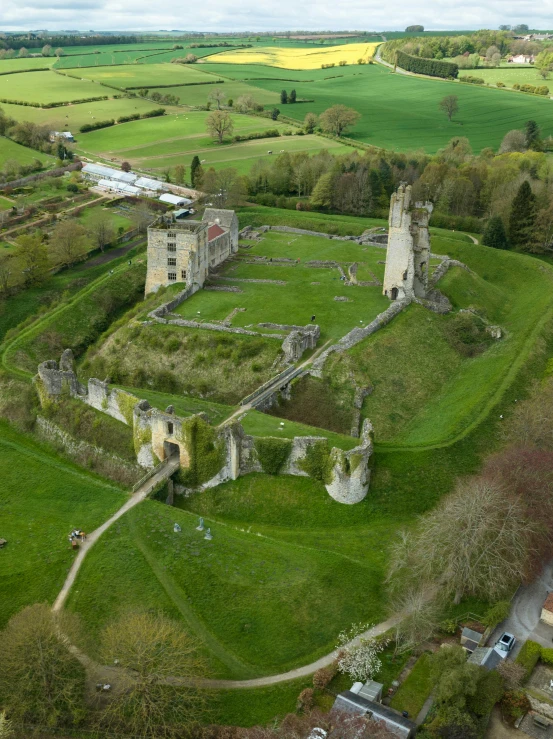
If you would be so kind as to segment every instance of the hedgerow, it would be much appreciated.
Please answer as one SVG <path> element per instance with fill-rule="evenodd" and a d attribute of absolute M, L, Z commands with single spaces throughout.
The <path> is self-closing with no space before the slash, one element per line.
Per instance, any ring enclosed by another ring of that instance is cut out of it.
<path fill-rule="evenodd" d="M 458 65 L 453 63 L 434 59 L 429 59 L 412 56 L 398 49 L 396 58 L 398 66 L 405 70 L 420 74 L 444 78 L 457 78 L 459 70 Z"/>

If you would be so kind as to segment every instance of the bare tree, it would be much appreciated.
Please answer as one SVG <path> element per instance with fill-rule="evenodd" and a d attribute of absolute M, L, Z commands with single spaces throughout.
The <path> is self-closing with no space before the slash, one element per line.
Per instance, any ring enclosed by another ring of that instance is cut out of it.
<path fill-rule="evenodd" d="M 412 650 L 432 637 L 439 627 L 439 608 L 434 590 L 429 587 L 406 587 L 396 594 L 393 600 L 393 611 L 402 614 L 402 618 L 395 628 L 397 652 L 401 653 Z"/>
<path fill-rule="evenodd" d="M 107 627 L 102 635 L 102 656 L 109 665 L 116 661 L 121 669 L 121 683 L 102 713 L 101 722 L 114 730 L 126 731 L 137 739 L 158 739 L 183 735 L 183 730 L 197 720 L 203 707 L 203 698 L 196 688 L 196 678 L 204 669 L 203 659 L 198 655 L 197 644 L 178 624 L 161 614 L 141 613 L 133 613 L 125 615 Z"/>
<path fill-rule="evenodd" d="M 225 100 L 226 96 L 225 91 L 219 87 L 215 87 L 210 93 L 208 97 L 208 101 L 209 100 L 216 103 L 218 111 L 220 110 L 222 102 Z"/>
<path fill-rule="evenodd" d="M 535 447 L 540 449 L 553 451 L 553 377 L 549 377 L 542 383 L 535 383 L 532 387 L 529 397 L 522 402 L 518 402 L 504 429 L 502 436 L 505 441 L 524 447 Z"/>
<path fill-rule="evenodd" d="M 514 129 L 505 134 L 499 149 L 499 154 L 515 152 L 523 152 L 527 150 L 526 138 L 525 134 L 522 130 Z"/>
<path fill-rule="evenodd" d="M 217 138 L 220 144 L 222 143 L 225 136 L 230 136 L 233 131 L 233 124 L 232 119 L 229 113 L 224 111 L 214 111 L 206 118 L 206 126 L 208 131 L 212 136 Z"/>
<path fill-rule="evenodd" d="M 520 688 L 525 677 L 526 672 L 524 666 L 511 660 L 502 660 L 500 664 L 498 665 L 497 670 L 504 680 L 507 689 L 512 690 L 516 690 Z"/>
<path fill-rule="evenodd" d="M 447 95 L 440 101 L 439 106 L 442 111 L 447 115 L 449 121 L 452 121 L 453 116 L 457 114 L 459 110 L 458 97 L 457 95 Z"/>
<path fill-rule="evenodd" d="M 103 252 L 105 248 L 114 239 L 114 231 L 110 215 L 105 211 L 98 211 L 89 222 L 88 227 L 89 234 L 98 248 Z"/>
<path fill-rule="evenodd" d="M 131 217 L 134 226 L 142 233 L 146 233 L 148 226 L 155 220 L 155 216 L 146 203 L 140 202 L 132 212 Z"/>
<path fill-rule="evenodd" d="M 245 94 L 238 97 L 233 107 L 237 112 L 246 113 L 252 110 L 254 110 L 257 104 L 253 96 L 249 94 Z"/>
<path fill-rule="evenodd" d="M 420 519 L 415 532 L 403 534 L 393 550 L 389 577 L 393 584 L 411 582 L 423 584 L 436 583 L 446 593 L 453 594 L 455 603 L 459 603 L 464 595 L 477 595 L 491 600 L 499 598 L 512 584 L 522 579 L 532 546 L 531 540 L 537 531 L 536 524 L 524 517 L 524 508 L 520 500 L 507 494 L 505 488 L 496 480 L 484 478 L 473 478 L 459 483 L 455 492 L 444 499 L 436 509 Z"/>
<path fill-rule="evenodd" d="M 78 632 L 78 624 L 74 615 L 65 613 L 54 616 L 48 604 L 36 604 L 26 608 L 11 619 L 4 631 L 0 633 L 0 691 L 4 707 L 13 721 L 51 727 L 78 723 L 84 716 L 85 670 L 70 651 L 68 639 L 74 640 Z"/>
<path fill-rule="evenodd" d="M 346 129 L 356 124 L 361 117 L 359 112 L 351 108 L 349 108 L 341 104 L 337 104 L 328 109 L 321 114 L 319 118 L 319 122 L 323 131 L 339 136 L 343 135 Z"/>
<path fill-rule="evenodd" d="M 52 247 L 52 251 L 59 263 L 70 265 L 74 264 L 77 259 L 85 254 L 90 247 L 90 243 L 85 227 L 73 219 L 69 219 L 64 221 L 59 221 L 50 236 L 50 242 Z"/>

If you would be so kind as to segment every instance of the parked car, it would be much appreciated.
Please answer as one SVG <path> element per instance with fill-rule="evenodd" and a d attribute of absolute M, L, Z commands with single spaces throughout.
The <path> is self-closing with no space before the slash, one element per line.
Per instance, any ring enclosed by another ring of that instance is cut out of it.
<path fill-rule="evenodd" d="M 497 642 L 495 646 L 502 651 L 509 652 L 512 650 L 516 642 L 516 638 L 511 634 L 505 631 Z"/>

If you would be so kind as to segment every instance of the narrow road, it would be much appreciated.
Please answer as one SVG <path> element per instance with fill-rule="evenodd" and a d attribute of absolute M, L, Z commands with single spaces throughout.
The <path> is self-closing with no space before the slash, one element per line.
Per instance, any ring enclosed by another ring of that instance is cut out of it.
<path fill-rule="evenodd" d="M 121 508 L 99 527 L 87 536 L 86 541 L 81 544 L 79 551 L 69 571 L 65 581 L 53 605 L 52 610 L 57 613 L 63 608 L 71 588 L 87 554 L 93 545 L 110 526 L 129 510 L 145 499 L 159 482 L 169 478 L 180 466 L 179 456 L 175 455 L 165 462 L 156 473 L 145 482 L 126 502 Z"/>

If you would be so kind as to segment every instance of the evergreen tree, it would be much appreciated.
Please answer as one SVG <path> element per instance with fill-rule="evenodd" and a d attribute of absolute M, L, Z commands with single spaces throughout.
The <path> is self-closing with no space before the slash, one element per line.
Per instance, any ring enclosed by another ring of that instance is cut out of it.
<path fill-rule="evenodd" d="M 287 104 L 288 100 L 288 96 L 286 90 L 283 89 L 281 92 L 280 97 L 281 104 Z"/>
<path fill-rule="evenodd" d="M 192 187 L 196 187 L 197 183 L 197 174 L 199 169 L 201 169 L 201 163 L 199 158 L 196 154 L 192 160 L 190 173 L 191 179 L 191 183 Z"/>
<path fill-rule="evenodd" d="M 511 243 L 515 246 L 519 246 L 523 247 L 531 242 L 535 225 L 537 205 L 536 198 L 531 189 L 529 182 L 526 179 L 521 185 L 512 203 L 509 220 L 509 235 Z"/>
<path fill-rule="evenodd" d="M 290 91 L 289 102 L 291 103 L 295 103 L 296 101 L 296 90 L 294 89 Z"/>
<path fill-rule="evenodd" d="M 394 190 L 394 185 L 391 167 L 385 159 L 380 159 L 379 165 L 379 169 L 381 181 L 383 187 L 389 198 Z"/>
<path fill-rule="evenodd" d="M 535 150 L 541 150 L 541 132 L 537 122 L 533 120 L 528 120 L 525 126 L 525 130 L 526 144 L 527 148 Z"/>
<path fill-rule="evenodd" d="M 502 219 L 498 216 L 493 216 L 488 222 L 482 238 L 482 244 L 488 246 L 499 249 L 507 249 L 509 246 L 506 233 Z"/>

